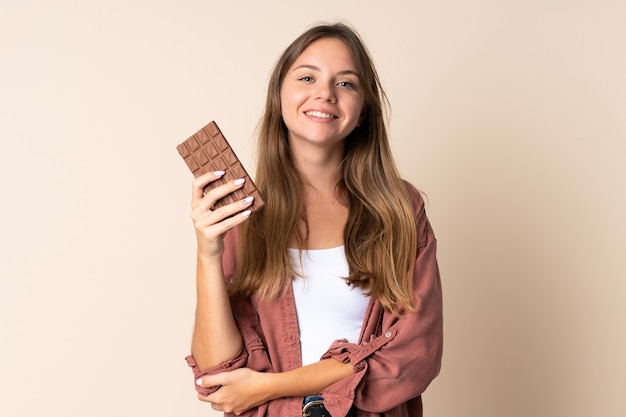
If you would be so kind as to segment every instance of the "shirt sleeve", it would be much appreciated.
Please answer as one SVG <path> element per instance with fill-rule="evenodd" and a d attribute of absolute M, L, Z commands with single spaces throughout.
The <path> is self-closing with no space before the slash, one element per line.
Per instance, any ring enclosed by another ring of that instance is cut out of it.
<path fill-rule="evenodd" d="M 354 374 L 326 388 L 322 393 L 331 414 L 346 415 L 345 404 L 354 403 L 358 409 L 382 413 L 419 396 L 439 373 L 441 363 L 443 342 L 442 291 L 436 255 L 436 239 L 426 215 L 423 200 L 413 188 L 416 211 L 416 221 L 418 229 L 418 248 L 414 272 L 414 293 L 417 309 L 400 317 L 383 310 L 381 304 L 376 302 L 370 318 L 377 324 L 368 323 L 367 334 L 372 335 L 358 345 L 341 340 L 333 343 L 323 358 L 334 358 L 344 363 L 351 363 L 354 368 Z"/>

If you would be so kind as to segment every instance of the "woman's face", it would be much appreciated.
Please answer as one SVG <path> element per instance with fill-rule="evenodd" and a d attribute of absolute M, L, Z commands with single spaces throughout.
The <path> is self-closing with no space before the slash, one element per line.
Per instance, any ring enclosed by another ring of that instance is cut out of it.
<path fill-rule="evenodd" d="M 283 81 L 280 94 L 283 119 L 288 129 L 288 138 L 291 145 L 295 146 L 303 142 L 323 146 L 332 146 L 343 142 L 346 136 L 359 124 L 363 108 L 364 98 L 357 70 L 352 53 L 345 43 L 340 40 L 332 38 L 324 38 L 314 42 L 304 50 L 289 69 Z"/>

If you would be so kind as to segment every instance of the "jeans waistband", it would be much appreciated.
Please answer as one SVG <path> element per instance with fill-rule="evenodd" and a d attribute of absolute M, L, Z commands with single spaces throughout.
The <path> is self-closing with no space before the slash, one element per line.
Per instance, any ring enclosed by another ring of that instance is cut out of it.
<path fill-rule="evenodd" d="M 308 396 L 304 397 L 303 404 L 303 417 L 332 417 L 323 404 L 323 397 L 316 395 L 312 396 Z M 348 413 L 345 417 L 356 417 L 356 407 L 352 406 Z M 305 407 L 309 404 L 312 404 L 308 407 Z"/>

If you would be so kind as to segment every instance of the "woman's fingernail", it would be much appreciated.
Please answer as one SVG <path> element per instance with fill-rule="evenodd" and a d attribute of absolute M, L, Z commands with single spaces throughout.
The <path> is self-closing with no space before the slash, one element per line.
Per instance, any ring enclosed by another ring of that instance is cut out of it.
<path fill-rule="evenodd" d="M 196 384 L 200 386 L 202 385 L 202 379 L 200 378 L 196 380 Z"/>
<path fill-rule="evenodd" d="M 213 174 L 214 176 L 219 177 L 223 176 L 225 173 L 225 171 L 221 171 L 217 170 L 219 171 L 214 171 Z"/>
<path fill-rule="evenodd" d="M 239 179 L 238 179 L 234 181 L 234 185 L 238 186 L 243 184 L 245 181 L 245 179 L 241 178 Z"/>
<path fill-rule="evenodd" d="M 246 217 L 250 216 L 251 212 L 251 210 L 248 210 L 244 211 L 241 213 L 242 217 Z"/>
<path fill-rule="evenodd" d="M 243 199 L 243 201 L 244 205 L 247 205 L 252 203 L 254 199 L 254 197 L 247 197 Z"/>

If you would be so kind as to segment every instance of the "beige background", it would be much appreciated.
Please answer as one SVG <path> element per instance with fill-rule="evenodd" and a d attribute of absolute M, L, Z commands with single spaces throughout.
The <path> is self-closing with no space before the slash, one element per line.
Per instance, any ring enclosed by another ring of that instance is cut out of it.
<path fill-rule="evenodd" d="M 444 283 L 446 344 L 443 371 L 425 394 L 427 416 L 515 417 L 520 416 L 623 416 L 626 363 L 626 267 L 623 254 L 626 244 L 626 2 L 621 0 L 441 1 L 365 1 L 265 2 L 109 0 L 105 1 L 2 0 L 0 11 L 0 138 L 0 189 L 3 195 L 0 222 L 0 416 L 30 416 L 214 416 L 208 405 L 196 401 L 191 376 L 182 359 L 188 352 L 194 301 L 194 243 L 188 209 L 190 177 L 174 146 L 211 119 L 217 120 L 248 166 L 254 153 L 253 132 L 262 108 L 268 74 L 280 51 L 298 34 L 318 20 L 347 19 L 360 30 L 370 47 L 391 100 L 393 144 L 403 175 L 429 194 L 429 214 L 440 242 L 439 256 Z"/>

